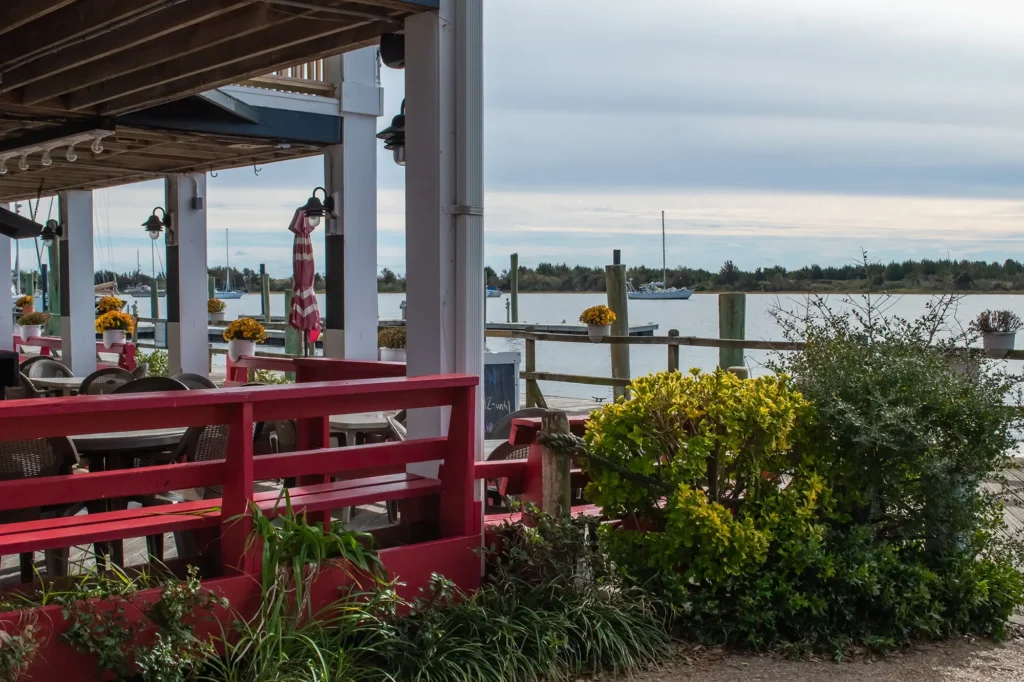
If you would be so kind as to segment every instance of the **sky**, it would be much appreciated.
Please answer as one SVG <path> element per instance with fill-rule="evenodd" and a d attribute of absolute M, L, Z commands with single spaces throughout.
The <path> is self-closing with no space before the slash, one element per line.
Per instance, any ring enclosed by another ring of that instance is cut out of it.
<path fill-rule="evenodd" d="M 1024 257 L 1024 92 L 1019 75 L 1024 73 L 1024 2 L 1005 0 L 485 0 L 485 262 L 500 272 L 514 250 L 528 266 L 544 261 L 599 265 L 610 262 L 612 249 L 621 248 L 626 264 L 660 265 L 660 212 L 666 211 L 668 265 L 715 268 L 728 259 L 743 267 L 848 263 L 864 248 L 877 260 L 948 257 L 999 260 Z M 251 168 L 223 172 L 208 180 L 210 265 L 225 261 L 224 228 L 231 228 L 231 264 L 241 267 L 265 262 L 272 274 L 288 275 L 291 243 L 287 229 L 291 213 L 323 179 L 319 158 L 268 165 L 256 176 Z M 96 192 L 96 268 L 134 269 L 137 252 L 148 271 L 150 243 L 138 224 L 163 200 L 161 182 Z M 378 163 L 378 267 L 405 272 L 403 172 L 381 148 Z M 384 68 L 385 127 L 401 105 L 404 73 Z"/>

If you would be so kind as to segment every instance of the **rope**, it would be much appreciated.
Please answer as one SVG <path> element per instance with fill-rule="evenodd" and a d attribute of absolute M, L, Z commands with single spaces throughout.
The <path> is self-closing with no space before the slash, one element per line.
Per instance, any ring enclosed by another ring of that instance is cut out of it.
<path fill-rule="evenodd" d="M 626 480 L 649 488 L 653 491 L 663 495 L 667 495 L 673 492 L 673 487 L 658 478 L 647 476 L 633 472 L 618 463 L 596 454 L 588 452 L 583 439 L 571 433 L 550 433 L 542 431 L 537 434 L 537 442 L 563 456 L 588 459 L 592 463 L 613 471 Z"/>

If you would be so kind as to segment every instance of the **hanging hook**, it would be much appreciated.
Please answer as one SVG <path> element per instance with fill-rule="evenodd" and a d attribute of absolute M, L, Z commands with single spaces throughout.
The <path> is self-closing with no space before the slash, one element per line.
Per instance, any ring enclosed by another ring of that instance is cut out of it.
<path fill-rule="evenodd" d="M 210 177 L 214 178 L 218 177 L 218 173 L 215 171 L 210 171 L 209 173 Z"/>
<path fill-rule="evenodd" d="M 254 163 L 253 166 L 254 173 L 257 177 L 258 176 L 262 169 L 260 168 Z"/>

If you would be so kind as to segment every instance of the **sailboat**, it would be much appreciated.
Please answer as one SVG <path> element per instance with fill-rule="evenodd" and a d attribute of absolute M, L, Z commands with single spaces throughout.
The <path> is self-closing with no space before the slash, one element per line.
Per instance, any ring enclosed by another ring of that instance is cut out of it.
<path fill-rule="evenodd" d="M 665 212 L 662 211 L 663 281 L 641 285 L 640 289 L 635 288 L 631 280 L 627 282 L 627 298 L 633 300 L 686 300 L 692 296 L 693 290 L 686 288 L 678 289 L 674 287 L 666 288 L 667 276 L 665 231 Z"/>
<path fill-rule="evenodd" d="M 141 264 L 139 252 L 137 250 L 137 270 L 135 278 L 135 284 L 126 288 L 123 293 L 137 298 L 147 298 L 151 296 L 151 286 L 141 283 Z M 158 297 L 166 297 L 166 290 L 158 290 Z M 154 282 L 156 281 L 154 271 Z"/>
<path fill-rule="evenodd" d="M 229 300 L 240 299 L 245 292 L 233 290 L 231 284 L 231 271 L 229 259 L 229 234 L 226 228 L 225 233 L 226 244 L 225 248 L 226 262 L 226 268 L 225 285 L 224 290 L 215 290 L 215 298 L 222 300 Z"/>

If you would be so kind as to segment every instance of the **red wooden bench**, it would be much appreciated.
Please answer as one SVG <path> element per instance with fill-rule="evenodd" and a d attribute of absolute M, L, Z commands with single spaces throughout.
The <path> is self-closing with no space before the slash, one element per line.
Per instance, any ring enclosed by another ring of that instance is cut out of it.
<path fill-rule="evenodd" d="M 17 440 L 110 431 L 113 423 L 125 429 L 147 429 L 216 424 L 230 425 L 226 460 L 0 482 L 0 511 L 153 494 L 198 487 L 223 486 L 223 498 L 0 525 L 0 556 L 165 533 L 219 528 L 221 564 L 225 570 L 257 574 L 256 558 L 246 549 L 253 522 L 247 512 L 252 502 L 268 515 L 281 514 L 286 504 L 278 492 L 253 494 L 253 481 L 297 477 L 299 485 L 289 490 L 291 508 L 320 520 L 329 520 L 331 510 L 373 502 L 433 497 L 441 539 L 478 535 L 472 463 L 477 378 L 461 374 L 423 377 L 301 383 L 287 386 L 243 387 L 209 391 L 108 395 L 12 401 L 0 404 L 0 440 Z M 328 448 L 327 415 L 378 410 L 451 406 L 448 436 L 341 448 Z M 253 422 L 298 419 L 301 451 L 253 458 Z M 307 360 L 295 366 L 302 379 L 345 372 L 346 361 Z M 404 473 L 373 476 L 382 466 L 403 470 L 407 464 L 441 460 L 444 464 L 437 479 Z M 345 480 L 332 481 L 336 472 L 345 473 Z M 427 542 L 423 560 L 432 560 Z"/>

